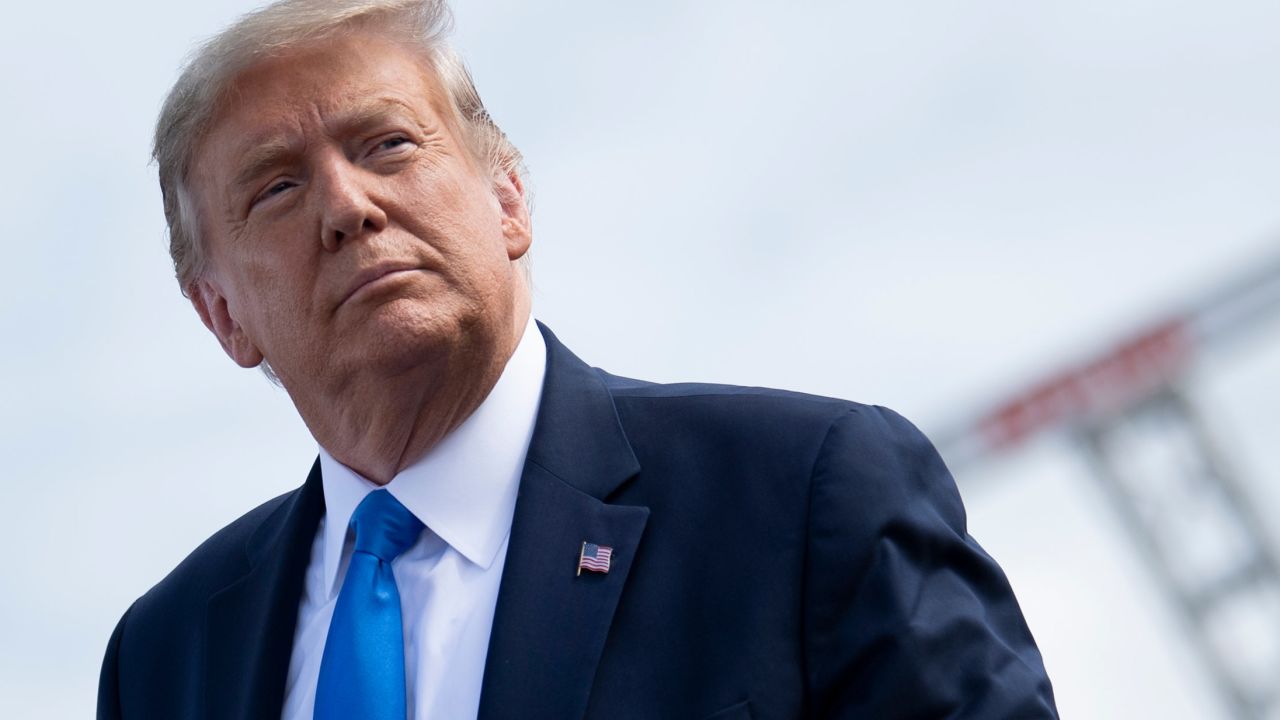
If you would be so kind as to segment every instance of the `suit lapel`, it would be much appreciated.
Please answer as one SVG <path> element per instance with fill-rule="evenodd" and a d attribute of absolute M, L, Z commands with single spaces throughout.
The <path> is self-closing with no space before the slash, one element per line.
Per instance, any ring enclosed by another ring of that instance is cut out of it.
<path fill-rule="evenodd" d="M 245 720 L 280 717 L 299 603 L 312 542 L 324 507 L 318 459 L 303 487 L 288 497 L 256 530 L 245 547 L 249 570 L 243 577 L 214 594 L 209 601 L 207 614 L 206 703 L 209 718 Z"/>
<path fill-rule="evenodd" d="M 610 394 L 598 374 L 574 356 L 541 324 L 548 348 L 547 371 L 537 422 L 521 481 L 488 652 L 479 713 L 480 720 L 517 716 L 530 719 L 564 720 L 580 718 L 585 714 L 595 671 L 648 516 L 649 508 L 606 504 L 605 500 L 640 469 L 619 422 Z M 578 555 L 584 541 L 614 548 L 609 573 L 576 575 Z"/>

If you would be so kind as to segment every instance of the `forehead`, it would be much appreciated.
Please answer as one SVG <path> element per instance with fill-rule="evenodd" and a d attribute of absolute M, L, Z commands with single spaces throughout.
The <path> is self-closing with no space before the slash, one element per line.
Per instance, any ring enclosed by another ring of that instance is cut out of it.
<path fill-rule="evenodd" d="M 355 113 L 363 115 L 397 111 L 413 113 L 421 121 L 434 121 L 442 116 L 443 94 L 423 58 L 399 41 L 370 32 L 349 32 L 300 46 L 250 65 L 234 76 L 197 154 L 197 168 L 224 164 L 261 145 L 297 136 L 308 130 L 324 130 Z"/>

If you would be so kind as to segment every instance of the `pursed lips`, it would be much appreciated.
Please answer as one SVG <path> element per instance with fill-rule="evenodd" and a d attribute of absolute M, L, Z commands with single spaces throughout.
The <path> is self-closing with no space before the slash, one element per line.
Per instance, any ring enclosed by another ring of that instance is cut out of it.
<path fill-rule="evenodd" d="M 424 269 L 417 265 L 400 263 L 385 263 L 360 271 L 355 277 L 347 292 L 336 307 L 343 305 L 365 287 L 381 279 L 391 275 Z"/>

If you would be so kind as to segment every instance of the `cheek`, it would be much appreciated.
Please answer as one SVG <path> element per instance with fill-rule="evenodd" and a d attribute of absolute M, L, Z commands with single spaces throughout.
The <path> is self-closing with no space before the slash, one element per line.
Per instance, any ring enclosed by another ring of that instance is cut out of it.
<path fill-rule="evenodd" d="M 318 259 L 323 252 L 317 227 L 308 208 L 294 207 L 277 213 L 267 213 L 246 223 L 239 249 L 240 261 L 247 282 L 262 291 L 272 293 L 283 293 L 302 278 L 316 276 Z"/>
<path fill-rule="evenodd" d="M 407 222 L 435 230 L 442 245 L 459 245 L 454 251 L 465 251 L 492 240 L 495 233 L 500 233 L 500 205 L 485 181 L 479 180 L 465 167 L 448 166 L 444 167 L 425 167 L 410 175 L 396 193 L 401 200 Z"/>
<path fill-rule="evenodd" d="M 258 341 L 300 328 L 306 311 L 310 285 L 304 281 L 312 271 L 303 258 L 290 259 L 280 254 L 256 252 L 244 254 L 237 263 L 233 282 L 234 290 L 228 299 L 229 309 L 237 319 Z"/>

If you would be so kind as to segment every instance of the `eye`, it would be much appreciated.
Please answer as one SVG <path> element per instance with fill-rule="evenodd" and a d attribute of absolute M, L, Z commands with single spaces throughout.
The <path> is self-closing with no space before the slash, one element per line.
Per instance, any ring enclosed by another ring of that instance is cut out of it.
<path fill-rule="evenodd" d="M 252 200 L 252 205 L 255 206 L 259 203 L 270 199 L 285 192 L 296 185 L 295 181 L 281 180 L 271 184 Z"/>
<path fill-rule="evenodd" d="M 293 186 L 293 183 L 288 181 L 281 181 L 269 187 L 263 194 L 264 198 L 275 195 Z"/>
<path fill-rule="evenodd" d="M 373 154 L 392 152 L 412 143 L 410 139 L 402 135 L 396 135 L 380 140 L 374 147 L 372 151 Z"/>

